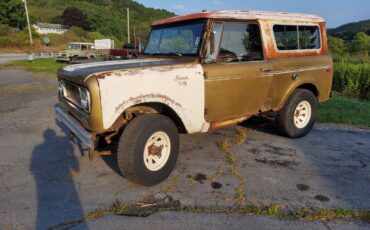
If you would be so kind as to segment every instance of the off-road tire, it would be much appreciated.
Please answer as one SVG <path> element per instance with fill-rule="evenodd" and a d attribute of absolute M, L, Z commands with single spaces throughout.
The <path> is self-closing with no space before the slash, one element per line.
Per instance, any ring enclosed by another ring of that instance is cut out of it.
<path fill-rule="evenodd" d="M 306 89 L 296 89 L 289 98 L 283 107 L 278 113 L 277 120 L 279 130 L 282 135 L 293 138 L 299 138 L 304 136 L 308 134 L 312 128 L 316 120 L 317 108 L 318 103 L 316 98 L 314 94 L 310 91 Z M 298 127 L 295 123 L 294 117 L 296 113 L 297 106 L 301 103 L 306 103 L 304 102 L 308 102 L 310 106 L 311 114 L 310 119 L 304 127 Z"/>
<path fill-rule="evenodd" d="M 166 179 L 174 168 L 176 163 L 179 151 L 179 136 L 177 127 L 172 120 L 165 116 L 157 114 L 147 114 L 143 115 L 140 115 L 131 121 L 124 130 L 120 138 L 117 155 L 117 160 L 119 168 L 124 177 L 132 182 L 146 186 L 152 186 L 157 184 Z M 170 143 L 170 150 L 168 159 L 163 167 L 157 171 L 153 171 L 149 170 L 144 161 L 144 150 L 148 140 L 155 132 L 163 132 L 169 137 Z"/>

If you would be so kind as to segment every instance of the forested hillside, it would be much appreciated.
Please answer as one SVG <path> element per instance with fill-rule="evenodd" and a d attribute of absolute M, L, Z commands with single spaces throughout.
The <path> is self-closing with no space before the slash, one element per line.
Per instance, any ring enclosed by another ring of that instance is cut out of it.
<path fill-rule="evenodd" d="M 80 11 L 82 18 L 85 18 L 83 26 L 71 24 L 72 28 L 66 33 L 62 35 L 57 35 L 49 34 L 48 36 L 52 41 L 50 49 L 57 50 L 65 46 L 68 41 L 91 41 L 102 38 L 110 38 L 115 40 L 118 47 L 127 40 L 127 13 L 126 8 L 130 9 L 131 36 L 133 33 L 133 29 L 136 28 L 136 34 L 144 41 L 150 29 L 151 24 L 156 20 L 174 16 L 174 14 L 165 10 L 149 8 L 132 0 L 31 0 L 27 0 L 30 13 L 31 23 L 40 22 L 66 24 L 66 17 L 61 17 L 67 8 L 73 8 L 72 12 Z M 2 0 L 0 3 L 0 47 L 14 49 L 13 47 L 23 47 L 30 44 L 27 38 L 26 23 L 24 8 L 21 0 Z M 35 43 L 33 49 L 41 49 L 43 36 L 34 33 Z M 22 33 L 9 33 L 9 31 L 15 31 L 16 28 L 20 29 Z M 77 15 L 69 14 L 72 17 Z"/>
<path fill-rule="evenodd" d="M 329 35 L 339 37 L 345 40 L 352 40 L 355 35 L 360 32 L 363 32 L 370 36 L 370 19 L 368 20 L 367 20 L 356 22 L 345 24 L 334 29 L 328 29 Z"/>
<path fill-rule="evenodd" d="M 91 30 L 95 31 L 107 36 L 108 35 L 115 36 L 116 38 L 121 40 L 126 37 L 127 32 L 126 27 L 126 8 L 130 8 L 131 21 L 132 29 L 135 25 L 138 36 L 146 36 L 151 24 L 155 20 L 173 16 L 174 14 L 165 10 L 160 10 L 151 8 L 147 8 L 143 5 L 131 0 L 82 0 L 78 1 L 72 0 L 29 0 L 30 13 L 31 13 L 33 21 L 47 22 L 62 23 L 61 15 L 66 8 L 74 6 L 86 14 L 91 23 Z"/>

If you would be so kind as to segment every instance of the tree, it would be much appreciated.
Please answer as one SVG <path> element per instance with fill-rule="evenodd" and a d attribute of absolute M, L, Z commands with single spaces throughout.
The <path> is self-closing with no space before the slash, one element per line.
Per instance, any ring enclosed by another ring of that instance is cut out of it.
<path fill-rule="evenodd" d="M 348 49 L 346 44 L 344 40 L 340 38 L 336 37 L 329 36 L 328 38 L 328 42 L 330 51 L 331 54 L 336 57 L 340 57 L 347 56 L 348 54 Z"/>
<path fill-rule="evenodd" d="M 65 9 L 62 15 L 62 20 L 65 25 L 74 26 L 79 27 L 85 30 L 90 30 L 91 28 L 91 23 L 86 15 L 80 10 L 75 7 L 69 7 Z"/>
<path fill-rule="evenodd" d="M 12 27 L 16 27 L 22 29 L 24 28 L 26 24 L 24 8 L 21 0 L 1 0 L 0 3 L 0 24 L 6 24 Z"/>
<path fill-rule="evenodd" d="M 370 51 L 370 36 L 369 36 L 363 32 L 358 32 L 354 37 L 350 45 L 351 51 L 351 52 L 356 53 L 364 54 L 367 57 Z"/>

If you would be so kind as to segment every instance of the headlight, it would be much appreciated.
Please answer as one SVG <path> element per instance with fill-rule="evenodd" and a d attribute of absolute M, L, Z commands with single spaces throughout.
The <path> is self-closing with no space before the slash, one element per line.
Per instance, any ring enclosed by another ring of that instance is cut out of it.
<path fill-rule="evenodd" d="M 64 94 L 64 89 L 63 82 L 60 80 L 58 80 L 58 90 L 60 95 L 63 96 Z"/>
<path fill-rule="evenodd" d="M 81 107 L 84 111 L 89 112 L 90 108 L 90 97 L 89 93 L 87 89 L 79 87 L 81 88 L 79 88 L 80 98 L 80 103 Z"/>

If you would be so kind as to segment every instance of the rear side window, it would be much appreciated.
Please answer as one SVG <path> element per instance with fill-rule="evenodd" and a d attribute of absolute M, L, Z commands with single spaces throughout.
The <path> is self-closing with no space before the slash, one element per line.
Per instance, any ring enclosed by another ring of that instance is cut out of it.
<path fill-rule="evenodd" d="M 320 37 L 319 28 L 316 26 L 308 26 L 286 25 L 275 25 L 273 28 L 275 38 L 276 46 L 279 50 L 295 50 L 316 49 L 320 49 Z"/>
<path fill-rule="evenodd" d="M 315 26 L 299 26 L 299 39 L 300 49 L 319 49 L 320 47 L 320 37 L 319 28 Z"/>

